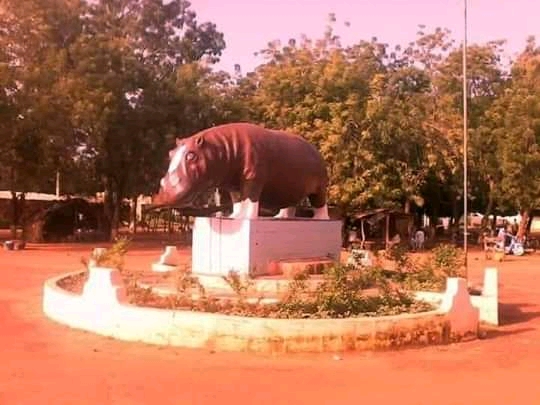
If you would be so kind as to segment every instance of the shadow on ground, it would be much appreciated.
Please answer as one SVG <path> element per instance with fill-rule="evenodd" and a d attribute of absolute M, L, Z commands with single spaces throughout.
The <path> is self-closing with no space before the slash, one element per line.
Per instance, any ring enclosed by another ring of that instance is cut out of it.
<path fill-rule="evenodd" d="M 524 333 L 535 331 L 537 329 L 529 327 L 524 328 L 512 329 L 504 330 L 506 329 L 484 328 L 483 332 L 480 336 L 482 340 L 489 340 L 503 337 L 507 336 L 518 335 Z"/>
<path fill-rule="evenodd" d="M 529 307 L 536 307 L 538 306 L 527 303 L 499 303 L 500 324 L 501 326 L 510 325 L 527 322 L 535 319 L 540 317 L 540 311 L 529 311 L 523 310 Z"/>

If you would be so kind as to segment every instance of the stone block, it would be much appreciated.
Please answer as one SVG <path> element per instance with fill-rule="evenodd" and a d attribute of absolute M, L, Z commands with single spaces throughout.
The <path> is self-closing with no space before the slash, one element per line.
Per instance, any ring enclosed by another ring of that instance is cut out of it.
<path fill-rule="evenodd" d="M 83 288 L 83 297 L 99 306 L 106 306 L 115 305 L 126 301 L 126 293 L 122 278 L 118 270 L 110 268 L 95 266 L 91 266 L 89 269 L 89 276 Z"/>
<path fill-rule="evenodd" d="M 441 302 L 440 309 L 448 314 L 451 325 L 451 329 L 452 333 L 463 337 L 473 335 L 476 337 L 478 334 L 479 318 L 479 310 L 472 305 L 467 285 L 467 280 L 463 278 L 447 278 L 447 286 Z"/>
<path fill-rule="evenodd" d="M 102 247 L 96 247 L 98 248 L 94 248 L 92 254 L 88 263 L 88 265 L 90 268 L 95 267 L 97 266 L 97 262 L 96 258 L 98 258 L 103 255 L 107 252 L 107 249 Z"/>
<path fill-rule="evenodd" d="M 180 263 L 180 256 L 178 253 L 176 246 L 167 245 L 165 249 L 164 253 L 162 254 L 158 263 L 161 264 L 171 266 L 178 266 Z"/>
<path fill-rule="evenodd" d="M 207 217 L 196 217 L 193 231 L 192 268 L 193 274 L 213 275 L 225 275 L 232 271 L 253 276 L 269 275 L 276 271 L 272 263 L 287 260 L 301 260 L 307 258 L 326 258 L 338 262 L 341 249 L 341 221 L 327 220 L 317 220 L 300 218 L 288 219 L 261 218 L 251 219 L 238 219 Z"/>
<path fill-rule="evenodd" d="M 286 278 L 294 278 L 297 274 L 301 273 L 305 273 L 313 275 L 316 274 L 322 274 L 325 269 L 335 264 L 333 260 L 326 258 L 315 258 L 311 259 L 285 260 L 277 263 L 279 270 L 279 274 L 281 274 Z"/>
<path fill-rule="evenodd" d="M 498 276 L 498 272 L 497 268 L 490 267 L 485 269 L 484 274 L 484 279 L 482 291 L 482 296 L 493 296 L 498 297 L 498 283 L 499 285 Z"/>
<path fill-rule="evenodd" d="M 361 266 L 368 267 L 373 265 L 373 261 L 372 254 L 369 250 L 363 249 L 352 249 L 347 260 L 347 264 L 353 266 Z"/>
<path fill-rule="evenodd" d="M 152 271 L 162 273 L 177 270 L 180 263 L 180 256 L 177 250 L 176 246 L 167 245 L 164 252 L 160 257 L 158 262 L 152 264 Z"/>
<path fill-rule="evenodd" d="M 499 325 L 499 314 L 498 310 L 499 302 L 498 286 L 499 286 L 498 272 L 497 268 L 485 268 L 484 277 L 484 282 L 482 290 L 482 300 L 483 300 L 480 320 L 492 325 Z"/>

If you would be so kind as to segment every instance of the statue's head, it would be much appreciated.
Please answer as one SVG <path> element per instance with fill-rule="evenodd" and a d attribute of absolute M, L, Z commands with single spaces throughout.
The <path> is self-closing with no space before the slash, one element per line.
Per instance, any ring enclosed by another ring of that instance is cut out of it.
<path fill-rule="evenodd" d="M 200 193 L 205 192 L 209 185 L 207 181 L 207 166 L 206 159 L 203 153 L 202 154 L 205 141 L 202 135 L 195 135 L 185 139 L 177 139 L 175 148 L 169 152 L 169 156 L 170 160 L 168 170 L 160 182 L 160 187 L 159 192 L 153 197 L 153 203 L 157 205 L 169 205 L 186 206 L 193 202 Z"/>

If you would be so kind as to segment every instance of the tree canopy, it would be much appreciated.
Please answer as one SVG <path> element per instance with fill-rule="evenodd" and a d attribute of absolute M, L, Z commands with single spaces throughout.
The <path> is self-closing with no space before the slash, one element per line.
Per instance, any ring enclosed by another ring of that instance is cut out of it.
<path fill-rule="evenodd" d="M 188 0 L 0 0 L 0 160 L 4 169 L 0 175 L 1 186 L 14 192 L 52 191 L 57 170 L 62 174 L 63 192 L 82 194 L 104 191 L 106 216 L 110 231 L 117 227 L 120 200 L 155 192 L 175 137 L 186 137 L 201 129 L 225 122 L 247 121 L 300 134 L 318 147 L 327 163 L 330 175 L 329 200 L 344 210 L 378 207 L 423 208 L 428 215 L 461 215 L 463 193 L 462 50 L 446 29 L 420 26 L 416 40 L 403 44 L 385 44 L 372 37 L 344 47 L 335 31 L 336 17 L 332 15 L 320 38 L 297 37 L 284 44 L 272 40 L 260 53 L 266 60 L 252 72 L 230 74 L 213 68 L 226 46 L 226 37 L 213 22 L 200 22 Z M 502 59 L 504 40 L 470 45 L 467 50 L 470 154 L 470 204 L 473 209 L 489 213 L 532 209 L 540 204 L 540 49 L 531 37 L 518 57 L 508 65 Z"/>

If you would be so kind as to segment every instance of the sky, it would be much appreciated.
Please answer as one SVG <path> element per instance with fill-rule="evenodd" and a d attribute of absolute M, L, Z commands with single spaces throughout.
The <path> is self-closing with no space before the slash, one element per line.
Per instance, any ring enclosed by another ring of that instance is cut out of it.
<path fill-rule="evenodd" d="M 191 0 L 192 7 L 197 13 L 199 22 L 212 21 L 225 36 L 227 46 L 216 68 L 233 72 L 235 63 L 240 65 L 244 73 L 252 70 L 263 61 L 254 56 L 254 52 L 263 49 L 269 41 L 279 39 L 284 43 L 291 38 L 299 38 L 303 33 L 311 38 L 319 38 L 323 33 L 330 13 L 335 13 L 337 20 L 334 31 L 340 36 L 343 45 L 353 44 L 362 39 L 368 40 L 375 36 L 380 41 L 391 45 L 400 44 L 405 45 L 415 39 L 419 24 L 424 24 L 428 28 L 443 27 L 451 30 L 455 39 L 461 41 L 463 34 L 464 19 L 463 0 L 238 0 Z M 524 48 L 526 37 L 534 34 L 540 42 L 540 0 L 468 0 L 468 43 L 480 43 L 497 39 L 507 39 L 505 56 L 511 57 Z M 350 26 L 346 27 L 344 22 L 349 22 Z"/>

